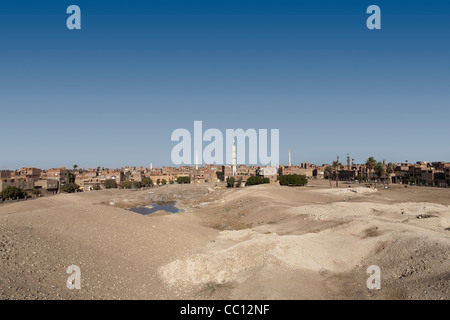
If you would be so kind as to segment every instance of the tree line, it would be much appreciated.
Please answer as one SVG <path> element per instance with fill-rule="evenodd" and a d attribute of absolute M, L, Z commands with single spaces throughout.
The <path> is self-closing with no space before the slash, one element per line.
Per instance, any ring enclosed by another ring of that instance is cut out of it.
<path fill-rule="evenodd" d="M 280 185 L 293 186 L 305 186 L 308 182 L 308 178 L 304 175 L 293 174 L 289 175 L 284 175 L 278 176 L 278 180 Z M 270 179 L 268 177 L 256 176 L 250 176 L 246 182 L 246 186 L 249 186 L 262 184 L 266 184 L 270 183 Z M 227 187 L 231 188 L 232 187 L 240 187 L 242 183 L 242 179 L 241 177 L 237 180 L 232 175 L 226 179 Z"/>
<path fill-rule="evenodd" d="M 102 183 L 105 189 L 112 189 L 116 188 L 129 189 L 139 189 L 143 187 L 150 187 L 154 185 L 153 180 L 149 177 L 145 177 L 140 181 L 123 181 L 119 184 L 113 179 L 107 179 Z M 27 197 L 27 192 L 22 189 L 18 187 L 12 186 L 7 186 L 4 190 L 0 192 L 0 199 L 22 199 Z M 70 182 L 65 184 L 61 187 L 62 192 L 67 193 L 72 193 L 80 191 L 80 186 L 74 182 Z M 186 184 L 190 183 L 190 177 L 178 177 L 176 182 L 179 184 Z M 174 184 L 173 180 L 158 179 L 156 180 L 156 184 L 159 185 Z M 41 196 L 41 190 L 39 189 L 32 189 L 32 196 Z M 102 189 L 100 184 L 96 184 L 91 188 L 94 190 L 100 190 Z M 71 181 L 70 179 L 67 181 Z"/>
<path fill-rule="evenodd" d="M 391 161 L 385 166 L 384 162 L 378 161 L 372 156 L 366 160 L 365 165 L 369 173 L 368 176 L 364 175 L 357 175 L 354 179 L 358 181 L 371 181 L 374 174 L 376 175 L 379 180 L 383 181 L 386 175 L 394 172 L 395 166 Z M 333 176 L 336 181 L 336 187 L 338 186 L 339 174 L 339 170 L 342 170 L 346 167 L 341 163 L 339 161 L 339 156 L 337 156 L 336 161 L 333 161 L 332 165 L 325 168 L 325 178 L 330 180 L 330 188 L 331 186 L 331 180 Z"/>

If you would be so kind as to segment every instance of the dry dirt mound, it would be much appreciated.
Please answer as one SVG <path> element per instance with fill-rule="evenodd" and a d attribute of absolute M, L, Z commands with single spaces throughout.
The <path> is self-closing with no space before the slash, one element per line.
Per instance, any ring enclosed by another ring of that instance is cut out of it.
<path fill-rule="evenodd" d="M 169 285 L 200 285 L 210 283 L 216 283 L 220 284 L 231 281 L 243 281 L 248 275 L 248 271 L 268 263 L 277 264 L 287 268 L 300 269 L 317 272 L 324 271 L 342 272 L 350 270 L 369 254 L 373 252 L 383 237 L 367 237 L 367 231 L 376 227 L 368 223 L 353 223 L 320 232 L 301 235 L 288 235 L 280 236 L 276 234 L 259 234 L 250 230 L 230 231 L 221 232 L 216 241 L 219 247 L 221 241 L 228 240 L 236 241 L 237 243 L 221 250 L 210 250 L 210 252 L 198 254 L 182 259 L 175 260 L 159 269 L 160 275 Z"/>
<path fill-rule="evenodd" d="M 385 263 L 387 258 L 380 254 L 386 247 L 391 252 L 402 252 L 406 250 L 402 241 L 407 238 L 410 244 L 431 235 L 448 243 L 446 227 L 450 224 L 450 211 L 448 206 L 430 203 L 414 202 L 397 203 L 343 202 L 302 205 L 280 209 L 290 217 L 273 224 L 236 231 L 222 231 L 211 245 L 202 252 L 173 261 L 159 268 L 159 273 L 163 281 L 171 286 L 192 287 L 214 284 L 237 283 L 246 283 L 257 272 L 270 266 L 300 274 L 308 273 L 333 275 L 341 279 L 352 279 L 356 269 L 366 268 L 375 262 L 379 263 L 387 274 L 401 267 L 402 261 L 392 258 L 394 262 Z M 283 234 L 283 228 L 291 228 L 295 221 L 297 228 L 310 225 L 315 227 L 301 234 Z M 366 188 L 355 188 L 357 192 L 365 192 Z M 364 278 L 366 270 L 358 271 Z M 273 210 L 272 215 L 279 214 Z M 419 219 L 418 216 L 430 218 Z M 282 231 L 277 234 L 273 230 Z M 415 259 L 412 264 L 417 264 Z"/>
<path fill-rule="evenodd" d="M 448 190 L 420 189 L 412 194 L 402 189 L 379 190 L 377 194 L 367 188 L 319 189 L 292 188 L 267 185 L 234 190 L 180 185 L 156 188 L 143 191 L 111 190 L 54 197 L 0 206 L 0 255 L 6 267 L 0 269 L 0 299 L 17 297 L 47 299 L 60 297 L 72 299 L 101 298 L 134 299 L 196 299 L 204 287 L 215 289 L 214 298 L 231 299 L 363 298 L 372 297 L 405 298 L 448 298 L 449 291 L 450 203 L 440 200 L 448 197 Z M 178 214 L 143 216 L 115 207 L 117 203 L 145 204 L 166 199 L 178 201 L 188 209 Z M 83 277 L 83 290 L 74 295 L 67 291 L 65 267 L 71 264 L 81 265 Z M 366 286 L 366 267 L 373 264 L 380 266 L 382 273 L 382 290 L 378 293 L 368 293 Z M 230 229 L 220 232 L 210 227 L 217 225 Z"/>

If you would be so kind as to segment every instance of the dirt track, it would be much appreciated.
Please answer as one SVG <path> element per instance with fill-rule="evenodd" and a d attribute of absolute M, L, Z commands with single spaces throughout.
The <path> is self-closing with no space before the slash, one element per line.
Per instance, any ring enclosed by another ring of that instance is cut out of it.
<path fill-rule="evenodd" d="M 109 190 L 55 196 L 0 206 L 0 298 L 5 299 L 381 299 L 450 299 L 450 189 L 395 186 L 389 189 L 372 190 L 356 185 L 330 189 L 326 183 L 313 182 L 308 188 L 293 188 L 265 185 L 236 189 L 217 188 L 213 186 L 173 185 L 141 191 Z M 175 200 L 184 211 L 176 214 L 156 214 L 144 216 L 122 209 L 152 202 Z M 71 264 L 81 267 L 82 290 L 66 289 L 67 269 Z M 366 268 L 375 264 L 381 268 L 381 290 L 368 290 Z"/>

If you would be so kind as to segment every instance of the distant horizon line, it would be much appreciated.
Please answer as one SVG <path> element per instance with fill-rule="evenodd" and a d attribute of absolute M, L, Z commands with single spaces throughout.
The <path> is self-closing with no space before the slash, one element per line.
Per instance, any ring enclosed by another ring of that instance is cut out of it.
<path fill-rule="evenodd" d="M 75 170 L 79 169 L 82 170 L 96 169 L 101 168 L 100 170 L 113 170 L 131 168 L 137 168 L 150 169 L 150 166 L 136 165 L 126 165 L 128 166 L 114 167 L 97 166 L 91 167 L 79 166 L 75 169 L 73 166 L 69 167 L 68 166 L 50 167 L 25 166 L 17 167 L 13 169 L 9 168 L 5 169 L 0 169 L 0 171 L 16 171 L 25 168 L 31 168 L 43 170 L 60 169 Z M 450 162 L 446 161 L 420 161 L 396 162 L 386 161 L 386 164 L 391 163 L 395 165 L 402 164 L 410 164 L 412 165 L 422 163 L 428 164 L 433 163 L 450 163 Z M 197 166 L 194 164 L 184 165 L 175 165 L 169 166 L 170 165 L 155 166 L 151 169 L 158 169 L 166 167 L 169 168 L 192 167 L 194 168 Z M 304 164 L 308 164 L 310 166 L 314 166 L 321 167 L 325 165 L 330 165 L 333 163 L 324 163 L 320 164 L 307 162 L 302 162 L 298 164 L 292 164 L 291 167 L 297 166 L 301 167 L 303 163 Z M 199 168 L 207 166 L 232 166 L 232 164 L 198 164 Z M 274 167 L 269 165 L 259 165 L 237 164 L 237 166 L 258 167 Z M 352 163 L 351 166 L 358 165 L 365 165 L 365 163 Z M 289 167 L 289 164 L 280 164 L 275 167 L 280 167 L 280 166 Z M 343 166 L 347 166 L 347 163 L 343 162 L 340 164 Z M 382 163 L 383 161 L 377 161 Z"/>

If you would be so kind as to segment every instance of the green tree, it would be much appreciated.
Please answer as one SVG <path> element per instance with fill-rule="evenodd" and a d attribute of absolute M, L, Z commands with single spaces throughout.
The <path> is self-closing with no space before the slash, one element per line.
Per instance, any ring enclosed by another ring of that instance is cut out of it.
<path fill-rule="evenodd" d="M 363 181 L 367 181 L 367 177 L 365 176 L 358 175 L 355 177 L 355 181 L 356 180 L 360 182 Z"/>
<path fill-rule="evenodd" d="M 159 185 L 160 185 L 161 180 L 159 178 L 156 180 L 156 184 Z"/>
<path fill-rule="evenodd" d="M 98 191 L 96 190 L 101 190 L 101 186 L 99 184 L 95 184 L 92 188 L 92 189 Z"/>
<path fill-rule="evenodd" d="M 140 189 L 141 187 L 141 183 L 138 181 L 132 181 L 128 180 L 120 183 L 120 187 L 126 189 Z"/>
<path fill-rule="evenodd" d="M 285 175 L 279 176 L 278 181 L 279 179 L 280 185 L 295 186 L 303 186 L 307 184 L 309 182 L 308 181 L 305 175 L 292 174 L 290 175 Z"/>
<path fill-rule="evenodd" d="M 174 183 L 173 179 L 170 179 L 169 182 L 169 184 L 174 184 Z"/>
<path fill-rule="evenodd" d="M 149 177 L 144 177 L 143 179 L 142 177 L 141 185 L 144 187 L 149 187 L 153 186 L 153 180 Z"/>
<path fill-rule="evenodd" d="M 260 176 L 252 176 L 248 178 L 246 182 L 246 186 L 248 186 L 262 184 L 262 177 Z"/>
<path fill-rule="evenodd" d="M 270 183 L 270 179 L 268 178 L 264 178 L 260 176 L 252 176 L 247 179 L 246 185 L 250 186 L 251 185 L 255 185 L 267 183 Z"/>
<path fill-rule="evenodd" d="M 74 183 L 67 183 L 62 187 L 62 191 L 66 192 L 67 193 L 71 193 L 75 192 L 79 189 L 79 185 L 78 185 Z"/>
<path fill-rule="evenodd" d="M 1 192 L 1 196 L 6 199 L 13 199 L 22 198 L 26 197 L 26 193 L 20 188 L 13 186 L 8 186 Z"/>
<path fill-rule="evenodd" d="M 167 183 L 168 182 L 164 179 L 162 179 L 161 182 L 162 185 L 166 185 Z"/>
<path fill-rule="evenodd" d="M 180 184 L 189 184 L 191 181 L 190 177 L 186 176 L 181 176 L 183 177 L 178 177 L 177 179 L 177 183 Z"/>
<path fill-rule="evenodd" d="M 389 184 L 391 179 L 390 174 L 394 173 L 395 169 L 395 165 L 391 162 L 390 161 L 387 165 L 386 169 L 386 173 L 390 176 L 388 178 L 388 182 Z"/>
<path fill-rule="evenodd" d="M 338 187 L 339 173 L 339 169 L 341 166 L 341 164 L 339 162 L 339 156 L 337 156 L 337 160 L 335 161 L 333 161 L 332 166 L 334 168 L 335 174 L 336 183 L 336 187 Z"/>
<path fill-rule="evenodd" d="M 120 188 L 127 189 L 131 189 L 132 187 L 132 182 L 128 180 L 126 181 L 122 181 L 120 184 Z"/>
<path fill-rule="evenodd" d="M 329 181 L 330 185 L 331 188 L 332 186 L 332 182 L 331 182 L 333 175 L 333 167 L 331 166 L 327 166 L 325 169 L 325 173 L 326 177 Z"/>
<path fill-rule="evenodd" d="M 39 189 L 33 189 L 32 191 L 32 195 L 37 197 L 41 195 L 41 190 Z"/>
<path fill-rule="evenodd" d="M 231 188 L 234 187 L 235 183 L 235 178 L 233 177 L 228 177 L 226 183 L 227 181 L 227 187 Z"/>
<path fill-rule="evenodd" d="M 141 187 L 141 182 L 137 181 L 133 181 L 132 184 L 132 188 L 135 189 L 140 189 Z"/>
<path fill-rule="evenodd" d="M 377 176 L 379 180 L 383 180 L 382 179 L 386 172 L 386 170 L 382 162 L 378 162 L 374 168 L 374 171 Z"/>
<path fill-rule="evenodd" d="M 395 168 L 395 165 L 391 162 L 390 161 L 387 165 L 386 169 L 386 173 L 390 174 L 394 172 Z"/>
<path fill-rule="evenodd" d="M 368 158 L 366 162 L 366 168 L 368 169 L 369 173 L 369 180 L 372 180 L 372 174 L 373 170 L 377 164 L 377 162 L 372 156 Z"/>
<path fill-rule="evenodd" d="M 219 180 L 222 181 L 223 181 L 224 176 L 222 171 L 216 171 L 216 175 Z"/>
<path fill-rule="evenodd" d="M 103 184 L 104 184 L 106 190 L 107 189 L 118 188 L 118 187 L 117 183 L 115 179 L 106 179 Z"/>
<path fill-rule="evenodd" d="M 76 165 L 73 165 L 74 172 L 78 167 L 78 165 L 74 164 Z"/>

